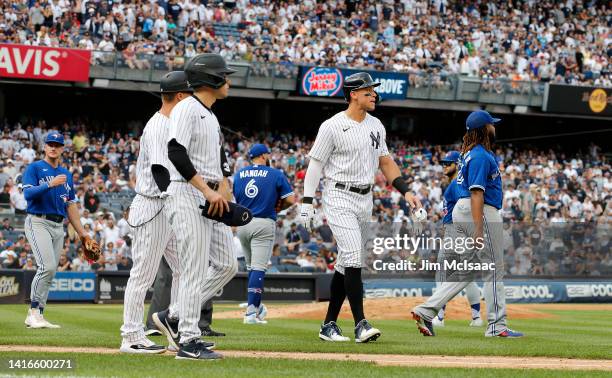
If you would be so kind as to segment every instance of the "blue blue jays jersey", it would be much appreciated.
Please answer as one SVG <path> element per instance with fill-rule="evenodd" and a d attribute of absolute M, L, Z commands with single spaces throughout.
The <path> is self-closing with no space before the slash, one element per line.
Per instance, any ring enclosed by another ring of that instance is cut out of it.
<path fill-rule="evenodd" d="M 503 197 L 501 176 L 498 164 L 495 156 L 492 152 L 488 151 L 481 145 L 477 145 L 463 156 L 460 165 L 457 180 L 459 187 L 459 197 L 462 198 L 470 197 L 470 189 L 477 188 L 484 190 L 484 203 L 499 209 L 502 207 L 502 201 Z"/>
<path fill-rule="evenodd" d="M 23 184 L 24 190 L 30 187 L 34 187 L 42 185 L 47 185 L 57 176 L 63 174 L 67 176 L 66 184 L 48 188 L 35 198 L 27 200 L 27 212 L 31 214 L 50 214 L 66 216 L 66 207 L 69 202 L 76 202 L 76 198 L 73 183 L 72 174 L 66 169 L 60 166 L 53 168 L 50 164 L 43 160 L 39 160 L 30 164 L 26 169 L 23 176 Z"/>
<path fill-rule="evenodd" d="M 277 201 L 285 198 L 293 194 L 292 188 L 283 172 L 277 169 L 266 166 L 258 165 L 252 165 L 241 169 L 234 174 L 233 190 L 237 203 L 248 208 L 252 212 L 254 217 L 276 219 L 277 214 L 275 209 Z"/>
<path fill-rule="evenodd" d="M 452 213 L 455 205 L 459 198 L 459 187 L 457 183 L 456 179 L 453 179 L 446 189 L 443 196 L 444 213 L 443 224 L 452 224 Z"/>

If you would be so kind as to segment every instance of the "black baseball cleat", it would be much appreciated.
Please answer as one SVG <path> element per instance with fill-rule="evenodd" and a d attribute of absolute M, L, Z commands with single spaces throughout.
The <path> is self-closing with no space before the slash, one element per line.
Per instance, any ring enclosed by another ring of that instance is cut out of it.
<path fill-rule="evenodd" d="M 213 337 L 219 337 L 226 336 L 226 334 L 221 332 L 218 332 L 213 330 L 209 327 L 203 327 L 202 329 L 201 327 L 202 336 Z"/>
<path fill-rule="evenodd" d="M 432 322 L 426 320 L 419 315 L 414 312 L 411 312 L 412 316 L 415 321 L 415 322 L 420 333 L 424 336 L 435 336 L 434 328 Z"/>
<path fill-rule="evenodd" d="M 170 349 L 179 350 L 179 343 L 180 337 L 178 329 L 178 319 L 174 319 L 170 318 L 168 308 L 166 310 L 154 313 L 152 316 L 153 321 L 157 327 L 167 338 Z"/>
<path fill-rule="evenodd" d="M 372 341 L 376 341 L 381 335 L 381 331 L 371 326 L 369 322 L 365 318 L 359 322 L 355 328 L 355 343 L 366 343 Z"/>
<path fill-rule="evenodd" d="M 166 310 L 152 314 L 152 319 L 156 325 L 166 337 L 168 341 L 168 351 L 175 352 L 179 350 L 180 334 L 178 330 L 178 319 L 173 319 L 169 317 L 169 311 Z M 207 342 L 201 339 L 201 341 L 207 349 L 213 349 L 217 346 L 212 342 Z"/>
<path fill-rule="evenodd" d="M 120 351 L 123 353 L 144 354 L 155 354 L 164 353 L 166 350 L 165 346 L 153 344 L 150 340 L 146 339 L 139 342 L 132 343 L 126 342 L 121 343 Z"/>
<path fill-rule="evenodd" d="M 184 344 L 180 344 L 180 348 L 175 358 L 177 359 L 200 360 L 210 360 L 223 359 L 222 355 L 211 350 L 206 347 L 202 340 L 196 339 Z"/>

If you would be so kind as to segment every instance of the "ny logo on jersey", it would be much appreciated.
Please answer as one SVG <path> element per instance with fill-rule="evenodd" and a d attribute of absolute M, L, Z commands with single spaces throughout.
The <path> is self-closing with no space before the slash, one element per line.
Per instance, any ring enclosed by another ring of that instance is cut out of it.
<path fill-rule="evenodd" d="M 370 136 L 373 148 L 378 149 L 380 145 L 380 132 L 377 132 L 376 137 L 372 131 L 370 134 Z"/>

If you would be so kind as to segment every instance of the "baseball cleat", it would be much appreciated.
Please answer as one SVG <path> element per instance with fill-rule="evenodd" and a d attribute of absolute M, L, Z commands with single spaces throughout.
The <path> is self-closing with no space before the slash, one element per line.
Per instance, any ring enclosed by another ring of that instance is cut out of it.
<path fill-rule="evenodd" d="M 371 326 L 367 320 L 365 318 L 359 322 L 355 328 L 355 343 L 366 343 L 372 341 L 376 341 L 381 335 L 381 331 Z"/>
<path fill-rule="evenodd" d="M 441 319 L 437 316 L 435 316 L 432 321 L 432 323 L 435 328 L 440 327 L 445 327 L 444 319 Z"/>
<path fill-rule="evenodd" d="M 258 319 L 263 321 L 267 315 L 268 314 L 267 307 L 262 303 L 261 303 L 257 311 L 257 317 Z"/>
<path fill-rule="evenodd" d="M 319 337 L 321 340 L 335 342 L 343 342 L 350 341 L 350 338 L 342 335 L 342 331 L 335 321 L 331 321 L 326 324 L 322 324 L 319 334 Z"/>
<path fill-rule="evenodd" d="M 46 328 L 46 326 L 42 319 L 42 317 L 38 308 L 31 308 L 28 310 L 28 314 L 24 322 L 27 328 L 37 329 L 38 328 Z"/>
<path fill-rule="evenodd" d="M 163 334 L 157 329 L 146 329 L 144 333 L 146 337 L 147 336 L 160 336 Z"/>
<path fill-rule="evenodd" d="M 201 341 L 207 349 L 212 350 L 214 350 L 216 346 L 217 345 L 213 342 L 209 342 L 202 340 Z M 167 345 L 169 346 L 165 348 L 168 352 L 175 353 L 177 353 L 179 349 L 178 349 L 172 345 Z"/>
<path fill-rule="evenodd" d="M 424 335 L 425 336 L 435 336 L 434 328 L 432 322 L 426 320 L 419 315 L 414 312 L 412 312 L 412 316 L 415 321 L 415 322 L 420 333 Z"/>
<path fill-rule="evenodd" d="M 200 329 L 202 334 L 202 336 L 213 337 L 222 337 L 227 335 L 225 333 L 216 331 L 211 329 L 210 326 L 208 326 Z"/>
<path fill-rule="evenodd" d="M 168 341 L 168 345 L 174 347 L 177 351 L 179 348 L 179 343 L 180 337 L 178 329 L 178 319 L 174 319 L 170 318 L 168 309 L 155 313 L 152 316 L 153 321 L 158 329 L 165 335 Z"/>
<path fill-rule="evenodd" d="M 472 320 L 469 325 L 471 327 L 480 327 L 484 325 L 482 318 L 479 317 Z"/>
<path fill-rule="evenodd" d="M 51 323 L 44 318 L 41 313 L 41 317 L 42 321 L 45 326 L 44 328 L 58 329 L 62 327 L 61 326 L 56 324 Z"/>
<path fill-rule="evenodd" d="M 124 353 L 141 354 L 155 354 L 164 353 L 167 349 L 161 345 L 157 345 L 152 341 L 146 338 L 145 339 L 134 342 L 123 341 L 120 348 L 120 352 Z"/>
<path fill-rule="evenodd" d="M 495 337 L 512 338 L 519 338 L 524 336 L 524 334 L 520 332 L 509 329 L 507 329 L 501 333 L 497 335 L 495 335 Z"/>
<path fill-rule="evenodd" d="M 206 347 L 205 343 L 200 340 L 192 340 L 190 343 L 180 344 L 180 349 L 179 349 L 175 358 L 177 359 L 198 360 L 214 360 L 223 358 L 221 354 L 212 351 Z"/>
<path fill-rule="evenodd" d="M 261 320 L 257 317 L 257 313 L 253 312 L 254 313 L 247 314 L 244 316 L 243 323 L 246 324 L 267 324 L 267 321 L 265 320 Z"/>

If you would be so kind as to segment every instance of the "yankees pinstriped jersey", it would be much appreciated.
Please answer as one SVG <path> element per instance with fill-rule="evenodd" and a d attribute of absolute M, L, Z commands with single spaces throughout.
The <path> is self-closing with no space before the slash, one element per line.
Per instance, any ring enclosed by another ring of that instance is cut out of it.
<path fill-rule="evenodd" d="M 459 187 L 459 194 L 460 198 L 465 198 L 470 197 L 470 190 L 474 188 L 478 188 L 484 191 L 484 203 L 501 210 L 503 197 L 501 176 L 497 160 L 492 152 L 486 150 L 483 146 L 479 144 L 466 153 L 461 160 L 457 180 Z"/>
<path fill-rule="evenodd" d="M 222 139 L 219 122 L 213 112 L 193 95 L 179 102 L 173 109 L 170 115 L 171 124 L 167 141 L 174 139 L 180 144 L 185 147 L 195 169 L 206 181 L 221 181 L 223 177 L 220 150 L 222 143 Z M 185 181 L 173 164 L 169 164 L 170 177 L 171 181 Z"/>
<path fill-rule="evenodd" d="M 140 150 L 136 166 L 136 189 L 137 195 L 130 206 L 129 223 L 134 226 L 132 230 L 133 234 L 132 251 L 133 265 L 126 289 L 124 300 L 124 323 L 121 328 L 121 333 L 124 340 L 133 343 L 139 342 L 145 337 L 143 329 L 144 302 L 147 290 L 153 284 L 162 256 L 165 257 L 172 270 L 172 281 L 170 313 L 178 312 L 177 305 L 179 282 L 179 264 L 177 250 L 177 241 L 166 216 L 162 211 L 164 204 L 164 200 L 158 197 L 161 193 L 154 180 L 151 169 L 152 164 L 160 164 L 167 168 L 172 165 L 167 157 L 167 137 L 171 120 L 157 111 L 150 119 L 145 127 L 140 142 Z"/>
<path fill-rule="evenodd" d="M 322 162 L 324 176 L 332 181 L 360 185 L 368 185 L 374 183 L 374 176 L 379 167 L 379 157 L 389 155 L 386 143 L 386 131 L 380 120 L 368 113 L 361 123 L 350 119 L 343 110 L 324 122 L 319 129 L 318 134 L 311 150 L 308 156 Z"/>
<path fill-rule="evenodd" d="M 233 190 L 237 203 L 248 208 L 252 212 L 253 217 L 262 218 L 267 218 L 275 220 L 277 216 L 275 208 L 277 201 L 288 197 L 294 194 L 286 177 L 282 171 L 271 167 L 259 165 L 253 165 L 240 169 L 234 176 Z"/>
<path fill-rule="evenodd" d="M 27 212 L 31 214 L 49 214 L 60 215 L 66 218 L 66 207 L 69 202 L 76 202 L 73 180 L 72 174 L 65 168 L 61 166 L 55 168 L 43 159 L 30 164 L 27 168 L 23 176 L 23 187 L 25 192 L 30 188 L 44 185 L 48 188 L 43 192 L 33 198 L 27 199 Z M 67 176 L 65 184 L 49 188 L 50 182 L 57 176 L 62 174 Z"/>
<path fill-rule="evenodd" d="M 136 166 L 136 173 L 137 179 L 135 191 L 139 194 L 151 197 L 158 197 L 161 193 L 154 180 L 152 174 L 151 167 L 154 163 L 168 168 L 172 166 L 168 158 L 167 147 L 167 139 L 170 126 L 170 119 L 157 111 L 147 123 L 140 140 L 140 150 Z"/>

